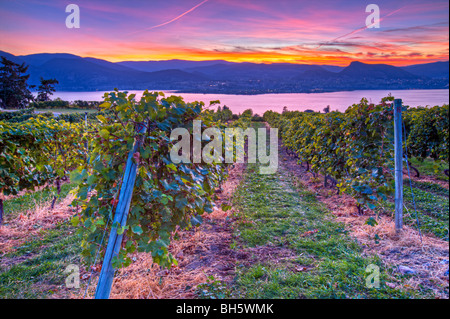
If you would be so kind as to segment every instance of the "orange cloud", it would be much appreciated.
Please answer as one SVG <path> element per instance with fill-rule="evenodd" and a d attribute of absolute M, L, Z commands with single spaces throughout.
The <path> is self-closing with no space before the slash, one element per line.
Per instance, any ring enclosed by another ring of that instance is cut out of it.
<path fill-rule="evenodd" d="M 1 2 L 2 18 L 0 22 L 0 49 L 18 55 L 45 52 L 61 52 L 106 59 L 110 61 L 137 60 L 165 60 L 170 59 L 203 60 L 221 59 L 236 62 L 274 63 L 279 62 L 347 65 L 354 60 L 370 63 L 386 63 L 396 65 L 448 60 L 448 2 L 417 0 L 400 9 L 393 1 L 379 0 L 383 19 L 380 29 L 367 29 L 363 27 L 367 13 L 359 0 L 349 0 L 338 5 L 329 0 L 314 3 L 309 1 L 283 1 L 211 0 L 206 4 L 206 0 L 187 0 L 177 3 L 173 0 L 127 3 L 118 1 L 105 4 L 95 0 L 78 0 L 83 20 L 81 29 L 66 29 L 64 23 L 64 5 L 58 2 L 42 2 L 38 0 L 23 0 L 29 11 L 17 2 Z"/>

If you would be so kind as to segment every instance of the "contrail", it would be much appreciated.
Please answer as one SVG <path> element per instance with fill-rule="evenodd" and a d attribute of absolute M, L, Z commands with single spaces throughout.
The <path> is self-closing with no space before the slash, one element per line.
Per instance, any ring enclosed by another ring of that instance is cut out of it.
<path fill-rule="evenodd" d="M 344 35 L 338 37 L 330 41 L 328 41 L 325 43 L 320 44 L 319 46 L 314 49 L 317 49 L 329 43 L 332 43 L 340 39 L 367 29 L 369 28 L 369 26 L 365 26 L 360 28 L 359 28 L 348 33 Z M 407 6 L 404 6 L 400 8 L 389 13 L 382 17 L 380 17 L 379 22 L 380 22 L 387 17 L 391 16 L 392 15 L 405 8 Z"/>
<path fill-rule="evenodd" d="M 161 27 L 171 23 L 181 18 L 187 14 L 193 11 L 208 1 L 210 0 L 205 0 L 203 1 L 187 11 L 176 17 L 168 21 L 161 24 L 150 27 L 142 30 L 131 33 L 129 34 L 133 34 L 136 33 L 153 29 Z"/>

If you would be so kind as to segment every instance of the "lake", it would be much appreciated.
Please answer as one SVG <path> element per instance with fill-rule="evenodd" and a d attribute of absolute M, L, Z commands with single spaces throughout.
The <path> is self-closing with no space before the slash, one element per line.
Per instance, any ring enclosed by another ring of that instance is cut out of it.
<path fill-rule="evenodd" d="M 299 93 L 248 95 L 208 94 L 194 93 L 173 93 L 173 91 L 162 91 L 167 95 L 179 95 L 183 97 L 186 102 L 203 101 L 208 106 L 210 101 L 220 100 L 222 106 L 226 105 L 235 113 L 241 113 L 250 107 L 255 113 L 261 115 L 267 110 L 272 110 L 278 112 L 282 112 L 284 105 L 291 111 L 296 110 L 303 111 L 308 109 L 316 111 L 321 111 L 329 105 L 331 110 L 345 111 L 351 105 L 359 102 L 363 97 L 367 98 L 369 102 L 378 103 L 381 99 L 390 93 L 396 98 L 402 99 L 404 104 L 412 107 L 441 105 L 449 103 L 449 90 L 443 89 L 438 90 L 372 90 L 346 91 L 327 93 Z M 69 101 L 81 100 L 90 101 L 103 101 L 102 97 L 105 92 L 98 91 L 94 92 L 55 92 L 52 98 L 59 98 Z M 144 90 L 138 91 L 130 90 L 129 93 L 135 93 L 138 99 Z"/>

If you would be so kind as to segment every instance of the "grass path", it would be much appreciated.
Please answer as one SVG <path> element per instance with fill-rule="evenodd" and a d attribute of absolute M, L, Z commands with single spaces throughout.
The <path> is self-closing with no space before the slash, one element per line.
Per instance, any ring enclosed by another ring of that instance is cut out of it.
<path fill-rule="evenodd" d="M 62 185 L 61 196 L 53 210 L 48 209 L 55 192 L 54 188 L 37 191 L 33 193 L 29 193 L 5 201 L 5 222 L 0 229 L 0 298 L 19 299 L 35 299 L 56 297 L 65 298 L 69 296 L 71 292 L 65 287 L 64 282 L 65 276 L 64 271 L 69 264 L 80 264 L 80 256 L 81 250 L 78 237 L 75 233 L 76 229 L 69 222 L 72 210 L 69 206 L 71 197 L 65 198 L 73 187 L 72 183 Z"/>
<path fill-rule="evenodd" d="M 314 194 L 304 188 L 295 186 L 287 170 L 281 166 L 275 175 L 260 175 L 257 165 L 249 165 L 243 182 L 235 193 L 234 203 L 240 210 L 238 226 L 235 232 L 236 248 L 245 251 L 259 253 L 253 264 L 243 263 L 237 265 L 237 278 L 235 287 L 244 298 L 428 298 L 432 297 L 431 292 L 422 290 L 393 289 L 385 284 L 394 282 L 399 283 L 406 280 L 408 276 L 401 276 L 383 265 L 380 259 L 363 257 L 361 247 L 348 235 L 344 224 L 336 221 L 322 203 L 318 202 Z M 369 274 L 365 269 L 371 264 L 380 267 L 380 288 L 366 288 L 366 279 Z"/>
<path fill-rule="evenodd" d="M 401 275 L 377 257 L 367 257 L 362 248 L 349 233 L 348 225 L 338 221 L 316 193 L 312 192 L 302 180 L 294 177 L 293 166 L 281 159 L 278 173 L 271 175 L 260 175 L 258 166 L 250 163 L 243 173 L 240 169 L 233 188 L 239 183 L 232 197 L 234 215 L 229 216 L 220 211 L 216 217 L 205 218 L 203 228 L 188 231 L 173 245 L 174 255 L 180 256 L 180 267 L 173 268 L 162 276 L 158 270 L 149 271 L 148 258 L 142 256 L 145 262 L 138 263 L 121 273 L 116 289 L 122 293 L 124 287 L 133 287 L 145 291 L 144 297 L 153 296 L 146 291 L 151 286 L 154 291 L 170 297 L 189 296 L 195 298 L 194 288 L 201 292 L 200 298 L 284 298 L 288 299 L 305 298 L 435 298 L 430 288 L 408 286 L 412 275 Z M 82 290 L 72 291 L 66 288 L 64 270 L 70 264 L 81 265 L 80 241 L 69 221 L 73 210 L 70 206 L 70 198 L 63 199 L 52 212 L 47 210 L 54 191 L 43 190 L 5 201 L 6 223 L 0 230 L 0 298 L 65 298 L 81 296 L 88 278 L 84 269 L 81 274 Z M 416 199 L 420 209 L 428 213 L 430 231 L 437 230 L 446 222 L 448 230 L 448 191 L 436 184 L 415 181 L 413 187 L 418 190 Z M 367 288 L 366 280 L 370 274 L 365 271 L 370 264 L 380 268 L 380 288 Z M 203 280 L 201 274 L 211 276 L 211 281 L 197 287 L 190 287 L 194 280 Z M 72 186 L 68 184 L 63 186 L 61 198 L 65 197 Z M 445 216 L 440 219 L 441 211 L 447 211 Z M 228 196 L 223 195 L 224 200 L 229 201 Z M 440 209 L 436 217 L 436 206 Z M 168 285 L 161 284 L 163 278 Z M 136 296 L 132 290 L 129 296 Z M 177 287 L 183 288 L 180 294 Z"/>
<path fill-rule="evenodd" d="M 411 189 L 409 179 L 405 179 L 404 184 L 404 200 L 405 204 L 404 219 L 404 223 L 413 227 L 417 227 L 417 220 L 418 218 L 421 231 L 428 234 L 432 234 L 443 240 L 448 241 L 449 221 L 449 196 L 448 189 L 436 184 L 412 181 L 412 191 Z M 383 202 L 379 211 L 392 216 L 395 209 L 395 204 L 393 200 Z M 417 210 L 417 215 L 415 210 Z"/>

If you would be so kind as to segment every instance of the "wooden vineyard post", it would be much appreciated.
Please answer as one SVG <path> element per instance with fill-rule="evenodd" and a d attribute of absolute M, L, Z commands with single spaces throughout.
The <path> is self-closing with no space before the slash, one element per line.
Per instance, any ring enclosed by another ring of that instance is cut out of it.
<path fill-rule="evenodd" d="M 403 160 L 402 129 L 402 99 L 394 99 L 394 138 L 395 158 L 394 156 L 395 164 L 395 228 L 397 232 L 401 231 L 403 226 Z"/>
<path fill-rule="evenodd" d="M 108 299 L 110 295 L 112 285 L 114 277 L 114 269 L 112 265 L 112 261 L 113 257 L 118 255 L 122 244 L 123 234 L 119 235 L 117 233 L 117 222 L 122 227 L 126 226 L 127 218 L 133 193 L 137 172 L 138 165 L 133 160 L 133 156 L 140 148 L 143 142 L 142 135 L 136 139 L 133 148 L 128 157 L 121 188 L 119 198 L 114 217 L 113 224 L 109 238 L 101 271 L 99 281 L 96 288 L 95 299 Z M 141 124 L 136 133 L 146 133 L 147 129 L 145 125 Z"/>

